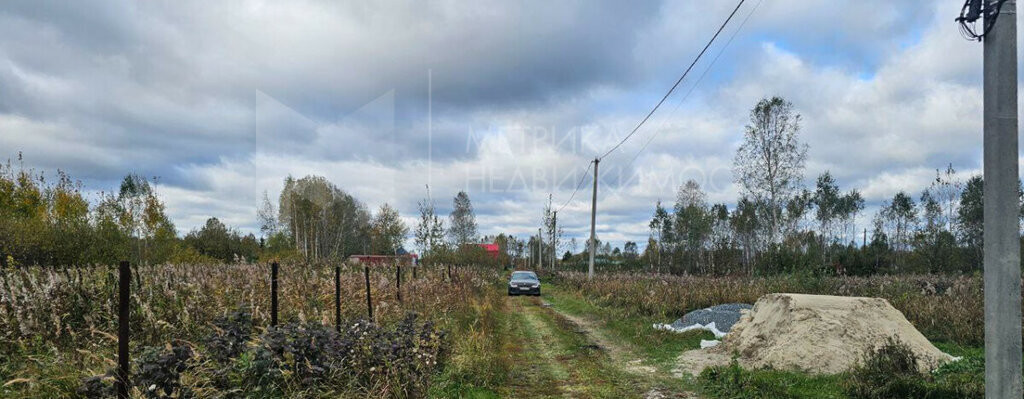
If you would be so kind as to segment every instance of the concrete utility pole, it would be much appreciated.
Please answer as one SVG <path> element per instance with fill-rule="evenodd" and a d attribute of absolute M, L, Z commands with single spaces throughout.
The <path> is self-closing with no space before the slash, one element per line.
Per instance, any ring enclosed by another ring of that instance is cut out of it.
<path fill-rule="evenodd" d="M 531 263 L 533 270 L 538 270 L 537 259 L 538 259 L 537 252 L 537 248 L 536 244 L 532 247 L 533 252 L 534 252 L 531 256 Z M 536 243 L 537 239 L 536 235 L 534 238 Z"/>
<path fill-rule="evenodd" d="M 596 231 L 595 227 L 596 219 L 596 204 L 598 184 L 598 166 L 600 159 L 595 157 L 594 164 L 594 171 L 593 190 L 592 201 L 591 224 L 591 231 L 589 245 L 589 260 L 588 279 L 592 278 L 595 270 L 594 265 L 595 261 L 596 241 Z"/>
<path fill-rule="evenodd" d="M 543 270 L 542 241 L 542 229 L 538 227 L 537 246 L 537 265 L 539 270 Z"/>
<path fill-rule="evenodd" d="M 984 37 L 984 98 L 983 102 L 984 190 L 984 286 L 986 399 L 1018 399 L 1022 397 L 1022 362 L 1021 279 L 1019 244 L 1017 78 L 1016 7 L 1015 0 L 1003 2 L 997 16 L 985 11 L 986 26 L 989 18 L 998 17 L 991 29 Z M 986 9 L 994 8 L 998 0 L 986 0 Z"/>
<path fill-rule="evenodd" d="M 552 253 L 551 258 L 551 266 L 550 270 L 554 271 L 555 267 L 555 263 L 557 259 L 556 241 L 557 233 L 557 211 L 554 211 L 552 218 L 552 226 L 553 228 L 551 236 Z"/>

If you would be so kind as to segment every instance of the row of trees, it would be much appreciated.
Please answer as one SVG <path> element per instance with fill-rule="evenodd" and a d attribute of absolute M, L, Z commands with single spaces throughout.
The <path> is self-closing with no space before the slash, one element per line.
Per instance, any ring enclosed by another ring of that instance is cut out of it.
<path fill-rule="evenodd" d="M 276 210 L 266 193 L 258 212 L 262 233 L 269 238 L 270 248 L 276 251 L 286 248 L 291 249 L 301 258 L 312 261 L 344 259 L 354 254 L 400 255 L 406 253 L 404 242 L 411 232 L 397 210 L 388 204 L 383 204 L 373 213 L 360 201 L 323 177 L 308 176 L 300 179 L 286 177 Z M 421 256 L 442 261 L 454 261 L 482 258 L 478 247 L 467 245 L 480 242 L 474 211 L 468 194 L 460 192 L 453 198 L 452 211 L 446 220 L 438 214 L 434 202 L 429 196 L 419 203 L 420 219 L 412 231 L 414 243 Z"/>
<path fill-rule="evenodd" d="M 308 176 L 298 179 L 290 176 L 285 179 L 276 209 L 265 192 L 257 212 L 262 235 L 268 238 L 268 249 L 276 253 L 289 253 L 300 259 L 312 262 L 345 259 L 354 254 L 375 254 L 394 255 L 404 253 L 403 242 L 409 231 L 396 209 L 385 202 L 372 214 L 365 204 L 321 176 Z"/>
<path fill-rule="evenodd" d="M 116 192 L 100 192 L 91 202 L 84 192 L 81 184 L 62 171 L 58 171 L 55 178 L 49 180 L 44 174 L 22 167 L 20 156 L 17 167 L 8 162 L 0 167 L 0 266 L 37 265 L 55 266 L 97 264 L 114 264 L 124 259 L 137 264 L 150 264 L 168 262 L 245 262 L 272 255 L 289 255 L 288 248 L 280 245 L 277 252 L 264 249 L 264 242 L 253 234 L 242 234 L 214 217 L 209 218 L 203 226 L 179 238 L 174 224 L 167 215 L 165 206 L 157 192 L 155 182 L 136 175 L 128 175 L 123 178 Z"/>
<path fill-rule="evenodd" d="M 250 262 L 258 259 L 281 258 L 310 261 L 339 260 L 354 254 L 405 254 L 403 244 L 410 231 L 395 208 L 385 203 L 372 214 L 363 203 L 321 176 L 287 177 L 275 207 L 265 192 L 258 213 L 261 235 L 243 234 L 214 217 L 209 218 L 204 225 L 180 237 L 157 192 L 155 182 L 136 175 L 126 175 L 115 193 L 100 193 L 98 200 L 89 201 L 80 182 L 73 181 L 64 171 L 58 171 L 55 179 L 47 179 L 45 175 L 23 167 L 19 156 L 17 167 L 8 162 L 0 167 L 0 265 L 57 265 L 112 264 L 125 259 L 139 264 L 170 262 Z M 416 228 L 415 240 L 422 253 L 449 260 L 482 258 L 480 250 L 463 248 L 480 241 L 472 205 L 467 193 L 461 192 L 455 196 L 447 230 L 443 219 L 437 215 L 432 201 L 424 200 L 420 205 L 425 222 Z M 483 238 L 501 244 L 503 249 L 510 246 L 507 236 Z"/>
<path fill-rule="evenodd" d="M 812 191 L 802 185 L 807 146 L 799 140 L 800 118 L 787 100 L 776 97 L 762 100 L 753 108 L 744 138 L 734 160 L 734 176 L 742 194 L 732 209 L 725 203 L 710 204 L 697 182 L 689 181 L 679 188 L 673 209 L 667 209 L 659 201 L 655 206 L 647 248 L 640 257 L 618 256 L 623 261 L 641 267 L 664 271 L 698 273 L 773 273 L 798 270 L 859 274 L 886 272 L 963 272 L 980 269 L 982 240 L 982 178 L 978 175 L 961 182 L 952 166 L 936 171 L 936 179 L 916 197 L 901 191 L 883 203 L 868 226 L 857 227 L 856 221 L 865 208 L 865 201 L 857 190 L 842 191 L 833 176 L 827 171 L 818 176 Z"/>
<path fill-rule="evenodd" d="M 20 166 L 20 154 L 17 168 L 8 162 L 0 167 L 0 262 L 4 266 L 25 264 L 60 265 L 77 264 L 110 263 L 126 259 L 141 263 L 170 260 L 181 251 L 181 243 L 176 236 L 175 226 L 166 215 L 164 204 L 158 197 L 151 182 L 137 175 L 125 176 L 116 193 L 100 193 L 97 202 L 91 203 L 86 197 L 79 182 L 74 182 L 64 171 L 58 171 L 53 180 Z"/>
<path fill-rule="evenodd" d="M 466 264 L 495 264 L 506 265 L 511 262 L 515 249 L 519 245 L 514 237 L 501 234 L 497 236 L 480 236 L 472 203 L 467 193 L 461 190 L 452 200 L 452 210 L 447 219 L 447 227 L 443 218 L 438 214 L 428 186 L 427 197 L 418 203 L 420 218 L 414 230 L 414 244 L 424 258 L 431 262 Z M 475 244 L 479 243 L 493 243 L 499 245 L 499 255 L 497 259 L 492 258 L 485 250 Z"/>

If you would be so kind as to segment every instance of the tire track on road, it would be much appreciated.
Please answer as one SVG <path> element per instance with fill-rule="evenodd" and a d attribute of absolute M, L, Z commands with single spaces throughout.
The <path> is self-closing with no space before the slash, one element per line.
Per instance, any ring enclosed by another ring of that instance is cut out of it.
<path fill-rule="evenodd" d="M 664 381 L 675 378 L 656 367 L 645 363 L 645 358 L 632 348 L 617 342 L 604 332 L 600 322 L 590 318 L 567 313 L 546 302 L 542 302 L 542 306 L 556 317 L 561 318 L 574 327 L 576 332 L 601 349 L 607 356 L 612 364 L 618 365 L 619 369 L 629 374 L 641 388 L 643 398 L 700 398 L 696 393 L 677 389 L 666 389 Z"/>
<path fill-rule="evenodd" d="M 509 309 L 521 320 L 522 336 L 531 348 L 523 351 L 524 355 L 537 357 L 529 364 L 532 370 L 526 377 L 539 385 L 547 381 L 555 381 L 554 389 L 541 390 L 529 389 L 519 389 L 510 396 L 519 397 L 612 398 L 641 397 L 638 385 L 619 369 L 613 366 L 613 362 L 602 348 L 591 341 L 571 322 L 552 310 L 541 306 L 541 301 L 536 298 L 509 298 Z"/>

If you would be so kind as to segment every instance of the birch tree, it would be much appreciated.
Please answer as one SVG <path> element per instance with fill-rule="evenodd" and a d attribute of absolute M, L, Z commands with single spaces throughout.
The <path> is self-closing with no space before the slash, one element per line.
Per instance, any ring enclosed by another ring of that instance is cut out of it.
<path fill-rule="evenodd" d="M 799 140 L 800 115 L 794 113 L 792 103 L 780 97 L 764 98 L 751 110 L 749 123 L 746 127 L 743 143 L 737 151 L 734 161 L 734 179 L 740 185 L 744 195 L 767 208 L 766 222 L 769 242 L 778 242 L 782 215 L 782 204 L 801 187 L 808 146 Z"/>

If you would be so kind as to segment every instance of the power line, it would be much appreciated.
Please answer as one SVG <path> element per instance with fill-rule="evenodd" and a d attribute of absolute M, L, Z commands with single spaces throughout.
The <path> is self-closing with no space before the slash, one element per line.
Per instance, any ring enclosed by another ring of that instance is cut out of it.
<path fill-rule="evenodd" d="M 684 79 L 722 31 L 738 10 L 745 0 L 740 0 L 737 5 L 720 27 L 685 71 L 670 89 L 655 106 L 640 122 L 632 131 L 617 144 L 597 159 L 602 159 L 618 148 L 641 128 L 645 122 L 649 119 L 666 100 Z"/>
<path fill-rule="evenodd" d="M 666 100 L 684 79 L 704 54 L 717 38 L 742 5 L 745 0 L 741 0 L 723 23 L 682 75 L 675 83 L 666 94 L 633 130 L 622 140 L 618 144 L 597 159 L 599 160 L 604 158 L 619 147 L 640 129 Z M 760 0 L 742 22 L 738 29 L 731 35 L 726 43 L 687 93 L 680 101 L 672 112 L 674 113 L 685 100 L 694 90 L 700 82 L 723 53 L 725 48 L 732 42 L 736 35 L 746 23 L 760 4 Z M 574 198 L 589 174 L 590 167 L 593 166 L 594 161 L 590 161 L 580 180 L 574 189 L 568 200 L 560 206 L 556 212 L 562 211 Z M 654 138 L 653 134 L 640 151 L 642 152 L 650 143 Z M 639 153 L 631 160 L 630 165 L 635 161 Z"/>
<path fill-rule="evenodd" d="M 556 212 L 559 212 L 567 206 L 571 202 L 578 191 L 582 185 L 588 175 L 591 165 L 594 165 L 592 160 L 588 165 L 587 169 L 585 170 L 580 180 L 569 198 L 564 204 L 560 206 Z"/>
<path fill-rule="evenodd" d="M 743 20 L 737 29 L 732 34 L 724 45 L 720 49 L 716 55 L 688 91 L 679 101 L 669 114 L 674 114 L 699 85 L 707 74 L 736 36 L 742 29 L 763 1 L 759 0 Z M 654 132 L 645 143 L 629 162 L 626 167 L 627 168 L 633 164 L 639 156 L 649 145 L 657 135 L 661 133 L 661 128 L 664 128 L 668 121 L 663 121 L 659 129 Z"/>

